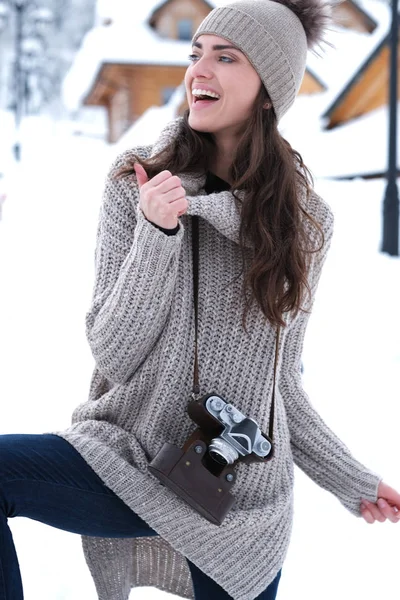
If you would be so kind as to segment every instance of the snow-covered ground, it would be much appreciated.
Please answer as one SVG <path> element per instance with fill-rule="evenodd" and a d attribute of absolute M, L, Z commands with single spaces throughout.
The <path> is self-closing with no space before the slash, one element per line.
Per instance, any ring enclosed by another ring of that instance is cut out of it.
<path fill-rule="evenodd" d="M 0 362 L 1 366 L 0 389 L 2 415 L 0 433 L 39 433 L 68 426 L 74 406 L 86 399 L 93 362 L 84 334 L 84 315 L 89 306 L 92 288 L 95 235 L 104 177 L 115 150 L 93 138 L 72 136 L 70 124 L 31 119 L 26 128 L 22 164 L 12 170 L 14 178 L 0 224 Z M 333 182 L 317 179 L 316 189 L 332 206 L 336 219 L 335 233 L 307 333 L 304 352 L 304 384 L 314 405 L 360 461 L 383 476 L 385 481 L 400 491 L 398 448 L 400 348 L 400 260 L 379 253 L 384 182 L 378 181 Z M 335 498 L 315 485 L 296 467 L 295 500 L 295 519 L 290 549 L 282 573 L 278 600 L 357 600 L 396 599 L 400 597 L 398 561 L 400 525 L 374 523 L 373 527 L 349 514 Z M 96 592 L 82 555 L 80 537 L 24 518 L 14 518 L 10 524 L 18 552 L 27 600 L 96 600 Z M 137 600 L 153 600 L 172 597 L 152 588 L 140 588 L 131 595 Z"/>

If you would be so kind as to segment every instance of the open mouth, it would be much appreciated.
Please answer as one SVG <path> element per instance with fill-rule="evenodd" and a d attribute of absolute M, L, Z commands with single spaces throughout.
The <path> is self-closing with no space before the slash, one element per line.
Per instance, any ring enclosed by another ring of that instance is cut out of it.
<path fill-rule="evenodd" d="M 216 102 L 220 99 L 220 95 L 218 93 L 197 87 L 192 89 L 193 104 L 203 106 L 208 105 L 214 102 Z"/>
<path fill-rule="evenodd" d="M 194 103 L 201 102 L 216 102 L 220 99 L 218 98 L 202 95 L 203 96 L 193 96 L 194 100 Z"/>

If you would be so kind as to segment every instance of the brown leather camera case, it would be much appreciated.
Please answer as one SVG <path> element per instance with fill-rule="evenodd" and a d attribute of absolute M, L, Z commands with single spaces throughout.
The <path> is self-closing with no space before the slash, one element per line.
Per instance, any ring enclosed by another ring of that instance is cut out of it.
<path fill-rule="evenodd" d="M 225 466 L 219 474 L 215 475 L 208 471 L 202 464 L 207 448 L 207 444 L 201 430 L 197 429 L 187 441 L 182 449 L 170 443 L 166 442 L 148 466 L 149 470 L 165 485 L 171 489 L 208 520 L 216 525 L 220 525 L 228 512 L 234 504 L 235 498 L 229 491 L 236 479 L 236 473 L 231 465 Z M 225 479 L 228 474 L 232 474 L 232 481 Z M 195 448 L 201 446 L 201 453 L 196 452 Z"/>

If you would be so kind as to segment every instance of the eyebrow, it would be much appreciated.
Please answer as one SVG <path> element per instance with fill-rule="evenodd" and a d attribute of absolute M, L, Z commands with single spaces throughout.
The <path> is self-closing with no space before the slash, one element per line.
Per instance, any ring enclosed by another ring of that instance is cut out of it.
<path fill-rule="evenodd" d="M 228 49 L 233 49 L 237 51 L 242 53 L 242 51 L 238 48 L 232 45 L 224 45 L 218 44 L 212 46 L 212 50 L 216 51 Z M 203 47 L 201 43 L 199 42 L 194 42 L 193 46 L 202 49 Z"/>

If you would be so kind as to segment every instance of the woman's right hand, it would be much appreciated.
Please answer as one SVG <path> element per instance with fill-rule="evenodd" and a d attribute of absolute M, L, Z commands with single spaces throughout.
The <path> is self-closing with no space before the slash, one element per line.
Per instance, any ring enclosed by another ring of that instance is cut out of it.
<path fill-rule="evenodd" d="M 178 224 L 178 217 L 185 213 L 188 207 L 185 190 L 181 185 L 181 179 L 177 176 L 173 176 L 170 171 L 166 170 L 160 172 L 156 176 L 149 180 L 146 171 L 139 163 L 135 163 L 134 167 L 136 174 L 140 193 L 139 206 L 147 219 L 159 226 L 166 229 L 174 229 Z"/>

